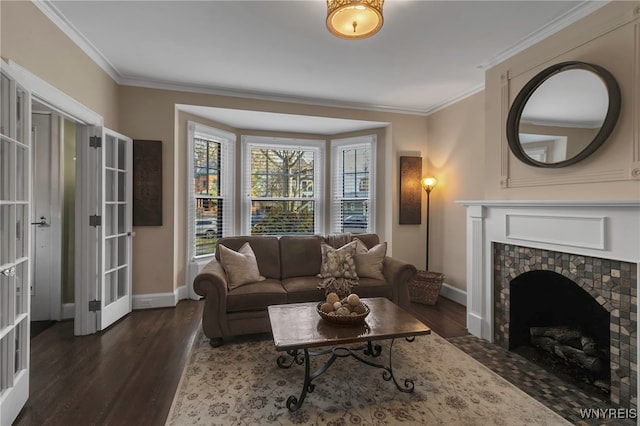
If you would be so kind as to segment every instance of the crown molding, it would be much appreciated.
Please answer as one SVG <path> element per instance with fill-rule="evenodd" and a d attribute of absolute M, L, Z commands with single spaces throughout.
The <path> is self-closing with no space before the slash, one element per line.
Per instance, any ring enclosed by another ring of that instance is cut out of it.
<path fill-rule="evenodd" d="M 454 104 L 485 89 L 483 84 L 476 86 L 444 102 L 424 108 L 403 107 L 384 105 L 374 105 L 355 102 L 346 102 L 298 96 L 288 96 L 262 92 L 255 92 L 209 86 L 188 85 L 166 81 L 128 77 L 121 74 L 113 64 L 56 8 L 50 0 L 30 0 L 86 54 L 119 85 L 206 94 L 251 99 L 312 105 L 330 107 L 403 114 L 427 116 Z M 543 27 L 527 36 L 477 67 L 485 70 L 509 58 L 595 11 L 611 1 L 609 0 L 585 0 L 574 8 Z"/>
<path fill-rule="evenodd" d="M 115 66 L 60 12 L 50 0 L 32 0 L 32 3 L 66 35 L 87 55 L 106 73 L 117 83 L 121 84 L 122 77 Z"/>
<path fill-rule="evenodd" d="M 460 94 L 441 103 L 435 105 L 426 110 L 425 110 L 424 114 L 428 116 L 432 114 L 448 107 L 471 96 L 484 90 L 485 86 L 484 83 L 467 90 Z"/>
<path fill-rule="evenodd" d="M 599 9 L 610 2 L 612 0 L 585 0 L 569 11 L 551 21 L 541 28 L 531 33 L 514 44 L 478 66 L 478 68 L 485 70 L 494 66 L 521 52 L 557 32 L 565 28 Z"/>
<path fill-rule="evenodd" d="M 179 84 L 165 81 L 133 78 L 124 77 L 119 84 L 126 86 L 183 92 L 203 94 L 278 102 L 283 102 L 326 107 L 350 109 L 425 116 L 427 110 L 415 108 L 365 104 L 353 102 L 346 102 L 316 98 L 297 96 L 288 96 L 262 92 L 246 91 L 235 89 L 217 88 L 210 86 L 203 86 Z"/>

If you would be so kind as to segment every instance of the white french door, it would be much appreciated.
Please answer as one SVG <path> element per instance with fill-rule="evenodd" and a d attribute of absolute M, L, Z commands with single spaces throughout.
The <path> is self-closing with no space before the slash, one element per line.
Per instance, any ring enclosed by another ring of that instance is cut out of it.
<path fill-rule="evenodd" d="M 132 282 L 132 170 L 132 139 L 104 128 L 102 139 L 102 148 L 99 152 L 100 167 L 98 183 L 102 197 L 98 200 L 102 218 L 99 247 L 99 274 L 100 314 L 99 329 L 102 330 L 132 311 L 132 297 L 131 290 Z"/>
<path fill-rule="evenodd" d="M 81 133 L 78 143 L 77 175 L 83 177 L 76 209 L 76 247 L 81 247 L 80 259 L 76 266 L 76 276 L 89 285 L 80 285 L 76 282 L 76 300 L 82 301 L 76 308 L 76 335 L 89 334 L 106 328 L 131 311 L 132 307 L 132 164 L 132 139 L 107 129 L 86 127 Z"/>
<path fill-rule="evenodd" d="M 0 74 L 0 288 L 0 425 L 7 425 L 12 423 L 26 402 L 29 390 L 29 365 L 30 299 L 29 295 L 30 269 L 30 209 L 31 203 L 30 164 L 31 160 L 30 121 L 30 93 L 15 80 L 6 69 L 1 69 Z"/>

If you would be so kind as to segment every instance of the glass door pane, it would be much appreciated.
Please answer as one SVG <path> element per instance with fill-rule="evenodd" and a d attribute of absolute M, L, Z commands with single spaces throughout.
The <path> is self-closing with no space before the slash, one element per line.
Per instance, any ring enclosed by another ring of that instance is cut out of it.
<path fill-rule="evenodd" d="M 3 74 L 0 74 L 0 134 L 10 136 L 10 129 L 9 122 L 10 124 L 11 98 L 11 82 L 9 78 Z"/>
<path fill-rule="evenodd" d="M 18 87 L 16 89 L 16 134 L 15 139 L 19 142 L 24 142 L 25 138 L 24 139 L 25 132 L 26 122 L 25 124 L 26 96 L 25 91 Z"/>

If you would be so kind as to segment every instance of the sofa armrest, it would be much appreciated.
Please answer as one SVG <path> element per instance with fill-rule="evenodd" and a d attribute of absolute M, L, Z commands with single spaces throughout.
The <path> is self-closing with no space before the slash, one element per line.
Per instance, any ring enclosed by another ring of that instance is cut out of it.
<path fill-rule="evenodd" d="M 410 305 L 410 301 L 408 285 L 411 280 L 416 276 L 417 270 L 415 266 L 406 262 L 387 256 L 386 256 L 383 263 L 383 274 L 387 283 L 393 286 L 393 298 L 395 303 L 404 308 L 408 308 Z"/>
<path fill-rule="evenodd" d="M 214 258 L 196 275 L 193 283 L 194 289 L 197 294 L 206 298 L 210 294 L 213 292 L 225 298 L 226 298 L 227 290 L 228 286 L 226 274 L 220 262 Z"/>
<path fill-rule="evenodd" d="M 227 327 L 226 314 L 226 306 L 228 290 L 226 274 L 220 262 L 214 258 L 201 270 L 195 278 L 193 284 L 194 289 L 197 294 L 205 298 L 205 304 L 202 324 L 205 335 L 211 338 L 219 338 L 226 334 Z"/>

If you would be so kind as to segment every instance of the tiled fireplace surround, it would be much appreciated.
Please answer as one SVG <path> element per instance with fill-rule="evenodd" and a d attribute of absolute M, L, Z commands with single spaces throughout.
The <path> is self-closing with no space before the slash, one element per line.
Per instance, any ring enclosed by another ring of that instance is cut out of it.
<path fill-rule="evenodd" d="M 556 272 L 570 279 L 588 293 L 610 313 L 611 402 L 625 408 L 637 408 L 638 370 L 638 350 L 637 329 L 638 307 L 637 300 L 640 258 L 640 201 L 600 202 L 514 201 L 462 201 L 467 208 L 467 326 L 471 334 L 509 349 L 510 282 L 518 276 L 531 270 L 547 270 Z"/>

